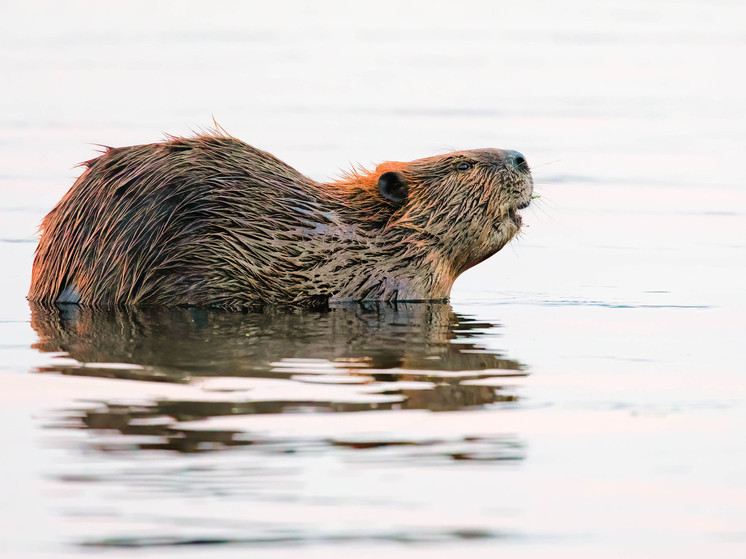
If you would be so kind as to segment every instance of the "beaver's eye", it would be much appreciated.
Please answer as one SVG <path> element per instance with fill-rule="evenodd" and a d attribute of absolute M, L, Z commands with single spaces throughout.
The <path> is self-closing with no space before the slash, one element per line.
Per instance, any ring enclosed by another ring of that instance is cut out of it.
<path fill-rule="evenodd" d="M 461 171 L 465 171 L 470 169 L 471 167 L 472 169 L 472 165 L 470 162 L 462 161 L 463 162 L 459 162 L 456 166 L 457 170 Z"/>

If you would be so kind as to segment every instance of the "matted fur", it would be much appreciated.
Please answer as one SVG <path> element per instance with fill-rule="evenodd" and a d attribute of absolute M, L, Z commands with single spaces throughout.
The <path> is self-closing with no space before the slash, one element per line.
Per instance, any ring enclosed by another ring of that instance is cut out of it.
<path fill-rule="evenodd" d="M 353 170 L 334 183 L 317 183 L 269 154 L 224 134 L 206 134 L 191 138 L 170 137 L 162 143 L 110 149 L 84 165 L 88 167 L 54 209 L 45 217 L 34 263 L 29 300 L 43 302 L 73 302 L 92 307 L 160 305 L 217 307 L 231 309 L 251 308 L 268 304 L 319 306 L 338 301 L 383 300 L 430 300 L 447 298 L 457 275 L 500 250 L 521 228 L 515 210 L 529 204 L 534 186 L 528 168 L 508 164 L 508 152 L 491 149 L 461 151 L 406 163 L 390 162 L 379 165 L 374 171 Z M 378 191 L 379 176 L 393 170 L 408 184 L 408 196 L 402 205 L 389 202 Z M 462 161 L 471 164 L 467 170 L 458 170 Z"/>

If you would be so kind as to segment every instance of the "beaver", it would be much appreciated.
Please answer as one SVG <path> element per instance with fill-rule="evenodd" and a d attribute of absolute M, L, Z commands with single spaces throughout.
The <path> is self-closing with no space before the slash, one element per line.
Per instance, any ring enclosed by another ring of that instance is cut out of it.
<path fill-rule="evenodd" d="M 101 308 L 136 306 L 192 306 L 241 310 L 273 305 L 321 307 L 337 302 L 446 300 L 458 275 L 498 252 L 522 227 L 517 211 L 530 205 L 534 182 L 526 160 L 520 152 L 488 148 L 454 152 L 407 162 L 384 162 L 371 172 L 357 166 L 334 182 L 318 183 L 271 155 L 219 130 L 188 137 L 167 137 L 163 142 L 119 148 L 106 148 L 100 156 L 84 163 L 85 171 L 41 224 L 41 238 L 34 258 L 29 300 L 44 303 L 70 303 Z"/>

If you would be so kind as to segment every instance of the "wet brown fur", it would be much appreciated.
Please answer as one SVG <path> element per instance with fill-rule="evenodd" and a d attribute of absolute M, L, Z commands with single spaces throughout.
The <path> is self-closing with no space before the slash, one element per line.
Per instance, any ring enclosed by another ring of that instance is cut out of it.
<path fill-rule="evenodd" d="M 500 250 L 517 232 L 521 224 L 514 211 L 530 202 L 533 185 L 529 171 L 505 164 L 505 151 L 488 149 L 456 152 L 406 163 L 385 162 L 371 172 L 359 168 L 330 183 L 316 183 L 271 155 L 225 134 L 205 134 L 192 138 L 170 137 L 163 143 L 108 149 L 103 155 L 85 163 L 86 170 L 42 223 L 42 234 L 34 262 L 29 300 L 43 302 L 73 302 L 92 307 L 138 306 L 151 305 L 216 307 L 238 310 L 270 304 L 320 306 L 339 301 L 382 300 L 427 300 L 447 298 L 457 275 Z M 379 176 L 388 171 L 396 171 L 409 188 L 402 204 L 386 200 L 378 190 Z M 457 163 L 467 161 L 472 168 L 458 171 Z"/>

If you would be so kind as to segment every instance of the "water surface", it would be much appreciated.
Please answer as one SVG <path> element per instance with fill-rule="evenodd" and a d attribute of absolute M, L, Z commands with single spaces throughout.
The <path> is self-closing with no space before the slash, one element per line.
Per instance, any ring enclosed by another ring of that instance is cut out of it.
<path fill-rule="evenodd" d="M 340 2 L 257 4 L 239 2 L 107 5 L 34 1 L 5 9 L 0 36 L 0 147 L 0 396 L 0 433 L 4 475 L 0 487 L 0 550 L 9 557 L 162 557 L 172 555 L 195 557 L 395 556 L 660 557 L 741 556 L 746 548 L 746 389 L 746 195 L 744 83 L 738 71 L 746 53 L 744 6 L 737 2 L 494 3 L 384 3 L 358 8 Z M 458 279 L 449 305 L 353 305 L 320 312 L 217 313 L 191 309 L 93 312 L 74 307 L 34 308 L 25 301 L 38 223 L 71 184 L 98 144 L 125 145 L 159 140 L 162 132 L 184 134 L 210 124 L 213 116 L 233 134 L 282 158 L 314 179 L 326 179 L 355 161 L 364 165 L 487 146 L 521 150 L 531 163 L 540 197 L 522 216 L 527 228 L 510 246 Z"/>

